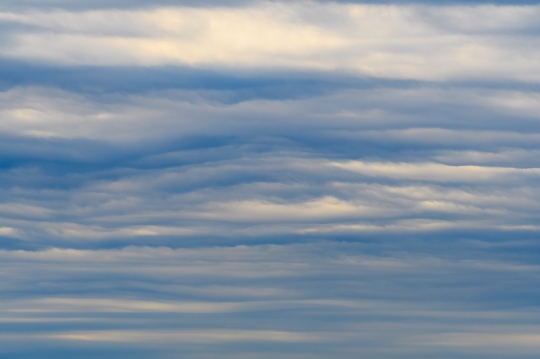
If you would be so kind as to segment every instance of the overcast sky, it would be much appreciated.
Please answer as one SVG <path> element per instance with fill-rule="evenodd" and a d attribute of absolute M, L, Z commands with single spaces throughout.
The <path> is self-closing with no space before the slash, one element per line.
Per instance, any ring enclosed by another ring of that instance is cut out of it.
<path fill-rule="evenodd" d="M 75 358 L 372 359 L 535 358 L 540 347 L 540 6 L 534 1 L 367 1 L 178 1 L 0 0 L 0 356 L 12 358 Z"/>

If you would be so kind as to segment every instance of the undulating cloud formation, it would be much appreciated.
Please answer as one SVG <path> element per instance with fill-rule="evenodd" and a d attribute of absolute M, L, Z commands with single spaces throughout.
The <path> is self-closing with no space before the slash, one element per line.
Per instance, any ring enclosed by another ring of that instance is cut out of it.
<path fill-rule="evenodd" d="M 241 359 L 536 358 L 540 345 L 540 5 L 532 1 L 386 1 L 176 1 L 0 0 L 0 358 L 206 358 Z"/>

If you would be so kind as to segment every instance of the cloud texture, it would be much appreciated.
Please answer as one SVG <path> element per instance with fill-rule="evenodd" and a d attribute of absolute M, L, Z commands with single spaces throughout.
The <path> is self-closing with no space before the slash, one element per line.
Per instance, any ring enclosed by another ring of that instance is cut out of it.
<path fill-rule="evenodd" d="M 2 2 L 0 14 L 0 355 L 24 358 L 100 358 L 216 358 L 532 358 L 537 353 L 540 328 L 538 312 L 540 175 L 539 5 L 532 3 L 417 3 L 299 2 L 157 3 L 151 6 L 131 0 L 113 6 L 96 2 Z"/>

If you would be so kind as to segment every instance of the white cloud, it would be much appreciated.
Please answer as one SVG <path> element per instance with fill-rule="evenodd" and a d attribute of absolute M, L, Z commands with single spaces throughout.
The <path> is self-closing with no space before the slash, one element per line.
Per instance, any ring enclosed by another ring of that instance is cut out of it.
<path fill-rule="evenodd" d="M 46 340 L 75 341 L 100 342 L 135 343 L 144 344 L 150 343 L 154 344 L 199 343 L 240 342 L 287 342 L 292 343 L 313 342 L 330 339 L 328 334 L 294 332 L 280 331 L 246 330 L 216 329 L 218 330 L 192 330 L 186 331 L 144 330 L 100 330 L 88 331 L 52 332 L 40 334 L 8 334 L 0 335 L 0 340 Z"/>
<path fill-rule="evenodd" d="M 0 21 L 32 26 L 10 34 L 10 45 L 3 47 L 2 56 L 73 65 L 152 65 L 174 64 L 213 67 L 285 68 L 350 71 L 373 76 L 429 80 L 487 78 L 535 81 L 540 78 L 537 36 L 519 37 L 516 32 L 535 31 L 538 6 L 484 6 L 424 6 L 364 5 L 306 2 L 284 3 L 260 3 L 251 7 L 177 8 L 164 8 L 153 10 L 104 10 L 85 12 L 60 12 L 0 13 Z"/>
<path fill-rule="evenodd" d="M 434 89 L 430 88 L 346 90 L 299 99 L 245 99 L 239 102 L 225 103 L 212 100 L 212 91 L 186 90 L 159 91 L 141 94 L 86 96 L 53 88 L 17 87 L 0 93 L 0 129 L 3 133 L 43 138 L 83 138 L 118 143 L 132 143 L 142 140 L 164 140 L 181 136 L 205 135 L 226 136 L 251 135 L 283 136 L 285 128 L 319 136 L 318 131 L 324 131 L 328 137 L 374 141 L 390 143 L 395 142 L 436 145 L 475 146 L 492 144 L 510 146 L 531 146 L 538 142 L 540 135 L 530 125 L 538 120 L 537 95 L 535 91 L 517 91 L 466 89 Z M 506 106 L 507 101 L 522 102 L 527 106 Z M 511 129 L 506 128 L 510 117 L 515 124 Z M 443 112 L 432 115 L 440 107 L 448 108 Z"/>
<path fill-rule="evenodd" d="M 418 338 L 428 345 L 446 346 L 459 347 L 485 347 L 494 350 L 499 350 L 502 348 L 509 347 L 520 352 L 528 352 L 535 349 L 540 348 L 540 333 L 521 333 L 517 334 L 505 333 L 447 333 L 428 335 Z"/>
<path fill-rule="evenodd" d="M 536 177 L 540 176 L 540 168 L 519 168 L 487 166 L 475 166 L 471 165 L 453 166 L 436 163 L 392 163 L 388 162 L 384 163 L 356 161 L 348 161 L 346 162 L 334 162 L 329 164 L 329 166 L 346 170 L 368 176 L 401 179 L 408 179 L 443 182 L 472 182 L 495 181 L 503 181 L 514 178 L 531 176 Z"/>

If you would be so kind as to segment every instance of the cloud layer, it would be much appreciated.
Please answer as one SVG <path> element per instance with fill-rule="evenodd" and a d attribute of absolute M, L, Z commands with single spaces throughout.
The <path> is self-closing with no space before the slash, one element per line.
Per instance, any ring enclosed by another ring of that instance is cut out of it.
<path fill-rule="evenodd" d="M 538 350 L 538 312 L 534 309 L 539 266 L 535 263 L 515 262 L 506 250 L 518 248 L 514 243 L 498 254 L 495 246 L 464 243 L 452 246 L 459 252 L 412 254 L 410 244 L 394 244 L 391 255 L 376 244 L 318 242 L 310 244 L 184 249 L 130 247 L 119 250 L 82 251 L 53 249 L 39 252 L 16 251 L 0 252 L 3 270 L 8 268 L 14 275 L 1 274 L 3 292 L 1 324 L 5 329 L 0 336 L 3 353 L 20 353 L 31 357 L 33 347 L 23 349 L 27 340 L 48 353 L 69 353 L 69 348 L 77 348 L 99 355 L 100 351 L 122 347 L 143 349 L 132 357 L 145 357 L 147 349 L 164 357 L 180 352 L 196 357 L 225 351 L 225 357 L 248 355 L 267 357 L 285 351 L 290 358 L 304 355 L 324 358 L 337 353 L 351 358 L 360 351 L 370 355 L 402 355 L 406 349 L 405 357 L 428 357 L 440 352 L 447 352 L 447 357 L 478 354 L 504 357 L 511 354 L 526 357 Z M 469 251 L 468 258 L 463 258 L 462 249 Z M 505 308 L 500 308 L 503 291 Z M 265 348 L 262 343 L 273 343 Z M 428 244 L 423 250 L 430 252 Z"/>
<path fill-rule="evenodd" d="M 538 81 L 537 24 L 538 6 L 504 6 L 484 5 L 473 7 L 460 6 L 442 7 L 344 4 L 307 2 L 290 3 L 259 3 L 251 7 L 167 8 L 136 10 L 99 10 L 75 12 L 34 10 L 25 13 L 9 12 L 0 13 L 0 19 L 6 29 L 1 53 L 2 57 L 67 65 L 123 66 L 187 65 L 207 68 L 301 69 L 349 72 L 377 77 L 426 80 L 471 79 Z"/>
<path fill-rule="evenodd" d="M 0 13 L 0 355 L 21 358 L 326 358 L 534 358 L 538 350 L 538 248 L 540 196 L 540 99 L 538 51 L 539 5 L 527 2 L 513 4 L 454 2 L 439 3 L 279 2 L 158 2 L 151 6 L 133 0 L 111 3 L 2 1 Z"/>

